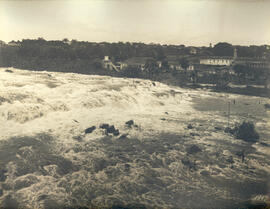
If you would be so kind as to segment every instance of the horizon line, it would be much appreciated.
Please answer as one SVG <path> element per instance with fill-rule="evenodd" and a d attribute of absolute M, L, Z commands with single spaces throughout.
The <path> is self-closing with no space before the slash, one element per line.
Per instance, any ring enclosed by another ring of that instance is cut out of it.
<path fill-rule="evenodd" d="M 211 43 L 212 45 L 212 47 L 219 43 L 227 43 L 232 45 L 233 46 L 270 46 L 270 43 L 258 44 L 234 44 L 227 41 L 219 41 L 215 43 L 211 42 L 210 41 L 208 45 L 189 45 L 182 43 L 181 44 L 171 43 L 152 42 L 134 41 L 98 41 L 80 40 L 76 39 L 72 38 L 73 39 L 68 38 L 56 39 L 47 39 L 42 37 L 39 37 L 35 38 L 23 38 L 16 40 L 7 41 L 3 40 L 0 39 L 0 41 L 2 41 L 7 44 L 13 41 L 16 42 L 21 42 L 24 40 L 34 40 L 43 39 L 46 41 L 63 41 L 64 39 L 68 39 L 66 40 L 70 41 L 84 42 L 93 43 L 98 43 L 96 44 L 107 43 L 111 44 L 118 43 L 140 43 L 144 44 L 149 45 L 174 46 L 180 46 L 182 45 L 186 47 L 209 47 Z"/>

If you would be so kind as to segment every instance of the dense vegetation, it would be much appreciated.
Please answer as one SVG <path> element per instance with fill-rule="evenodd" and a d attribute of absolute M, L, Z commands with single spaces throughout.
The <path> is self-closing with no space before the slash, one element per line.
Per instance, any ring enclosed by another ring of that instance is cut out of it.
<path fill-rule="evenodd" d="M 64 39 L 61 41 L 47 41 L 42 38 L 36 39 L 24 39 L 21 41 L 13 41 L 0 47 L 0 67 L 13 67 L 34 70 L 42 70 L 91 74 L 112 75 L 148 78 L 156 80 L 174 78 L 179 84 L 185 81 L 214 83 L 222 85 L 233 79 L 227 74 L 202 76 L 198 80 L 197 72 L 185 73 L 169 69 L 168 57 L 173 56 L 177 57 L 177 61 L 186 72 L 189 65 L 190 59 L 197 58 L 201 56 L 233 56 L 233 49 L 237 48 L 239 57 L 259 58 L 270 59 L 270 51 L 269 46 L 234 46 L 228 43 L 217 43 L 214 47 L 187 47 L 183 45 L 168 45 L 121 42 L 115 43 L 109 43 L 105 42 L 99 43 L 88 42 Z M 136 57 L 147 57 L 148 59 L 145 65 L 145 71 L 143 72 L 137 68 L 131 67 L 120 73 L 118 73 L 102 69 L 101 62 L 104 56 L 110 56 L 115 62 L 120 61 L 124 61 L 129 58 Z M 235 66 L 234 69 L 238 77 L 233 80 L 236 82 L 248 84 L 247 79 L 255 70 L 243 69 L 243 66 Z M 251 76 L 256 79 L 260 76 L 269 77 L 263 72 L 256 71 L 256 75 Z M 156 61 L 161 61 L 162 68 L 158 69 Z M 190 52 L 192 48 L 195 48 L 197 51 L 196 55 Z"/>

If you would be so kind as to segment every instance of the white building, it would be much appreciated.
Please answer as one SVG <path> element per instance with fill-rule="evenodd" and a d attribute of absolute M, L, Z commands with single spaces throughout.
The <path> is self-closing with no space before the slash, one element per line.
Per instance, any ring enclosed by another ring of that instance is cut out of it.
<path fill-rule="evenodd" d="M 200 59 L 200 64 L 203 65 L 207 65 L 224 66 L 228 66 L 232 65 L 232 64 L 234 60 L 232 57 L 207 57 L 209 58 L 204 58 Z"/>

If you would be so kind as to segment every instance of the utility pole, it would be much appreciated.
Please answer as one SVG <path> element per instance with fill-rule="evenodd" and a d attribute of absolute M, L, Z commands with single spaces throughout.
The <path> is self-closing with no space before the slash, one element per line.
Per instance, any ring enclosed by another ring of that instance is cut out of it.
<path fill-rule="evenodd" d="M 228 116 L 227 114 L 228 118 L 228 122 L 227 127 L 229 127 L 230 119 L 230 100 L 228 103 Z"/>

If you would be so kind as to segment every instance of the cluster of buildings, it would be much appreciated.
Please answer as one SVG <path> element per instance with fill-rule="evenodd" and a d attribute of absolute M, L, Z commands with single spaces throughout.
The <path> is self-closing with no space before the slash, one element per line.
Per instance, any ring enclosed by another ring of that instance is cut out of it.
<path fill-rule="evenodd" d="M 241 65 L 255 70 L 258 69 L 270 69 L 270 61 L 263 59 L 256 59 L 240 57 L 237 56 L 237 51 L 235 48 L 233 56 L 226 56 L 228 57 L 220 56 L 202 56 L 196 55 L 196 51 L 192 48 L 191 49 L 193 56 L 184 56 L 185 59 L 188 60 L 188 65 L 185 70 L 179 62 L 180 57 L 175 55 L 169 55 L 166 59 L 168 63 L 169 69 L 173 70 L 182 71 L 195 71 L 202 75 L 203 74 L 209 74 L 224 73 L 226 72 L 230 74 L 234 74 L 233 65 Z M 107 69 L 119 71 L 123 70 L 128 67 L 137 68 L 141 70 L 145 70 L 145 65 L 148 60 L 153 58 L 149 57 L 134 57 L 127 60 L 123 62 L 118 62 L 114 63 L 108 56 L 105 56 L 104 60 L 102 61 L 103 67 Z M 161 61 L 157 61 L 155 65 L 159 68 L 163 68 Z"/>

